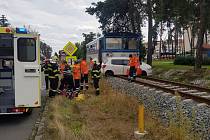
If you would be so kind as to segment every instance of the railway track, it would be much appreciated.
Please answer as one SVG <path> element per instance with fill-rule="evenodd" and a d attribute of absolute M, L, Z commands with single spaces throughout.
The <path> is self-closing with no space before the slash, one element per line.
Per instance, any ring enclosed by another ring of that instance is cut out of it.
<path fill-rule="evenodd" d="M 177 94 L 184 98 L 189 99 L 191 99 L 200 103 L 204 103 L 210 105 L 210 89 L 197 86 L 185 84 L 180 83 L 176 82 L 174 82 L 166 80 L 152 78 L 146 77 L 148 78 L 137 78 L 135 81 L 135 83 L 142 85 L 148 86 L 154 88 L 159 89 L 166 92 L 171 93 L 175 95 Z M 127 77 L 123 76 L 116 76 L 116 77 L 127 80 Z"/>

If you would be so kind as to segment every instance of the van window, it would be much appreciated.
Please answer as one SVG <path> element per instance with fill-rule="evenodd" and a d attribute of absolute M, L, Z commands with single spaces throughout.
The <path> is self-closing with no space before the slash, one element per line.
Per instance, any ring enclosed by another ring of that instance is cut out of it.
<path fill-rule="evenodd" d="M 127 66 L 129 62 L 129 60 L 123 59 L 113 59 L 111 62 L 111 64 L 116 65 L 122 65 Z"/>
<path fill-rule="evenodd" d="M 36 59 L 36 44 L 35 39 L 29 38 L 19 38 L 17 42 L 18 56 L 18 60 L 22 62 L 34 62 Z"/>
<path fill-rule="evenodd" d="M 123 60 L 117 59 L 113 59 L 112 61 L 111 59 L 111 64 L 116 65 L 123 65 Z"/>
<path fill-rule="evenodd" d="M 127 65 L 126 66 L 129 64 L 129 60 L 123 60 L 123 65 Z"/>

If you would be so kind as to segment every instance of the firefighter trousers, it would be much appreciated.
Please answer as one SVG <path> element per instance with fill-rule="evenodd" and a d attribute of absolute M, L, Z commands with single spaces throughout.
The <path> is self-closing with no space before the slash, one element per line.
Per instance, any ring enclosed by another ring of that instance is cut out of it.
<path fill-rule="evenodd" d="M 46 90 L 50 89 L 49 88 L 49 76 L 45 76 L 45 80 Z"/>
<path fill-rule="evenodd" d="M 136 71 L 136 70 L 135 66 L 131 66 L 130 68 L 130 72 L 129 75 L 131 80 L 133 80 L 135 78 L 136 74 L 135 75 Z"/>
<path fill-rule="evenodd" d="M 80 91 L 80 79 L 74 79 L 74 90 L 76 93 L 76 95 L 78 95 Z"/>
<path fill-rule="evenodd" d="M 81 78 L 80 89 L 83 90 L 85 86 L 87 90 L 88 88 L 88 74 L 83 74 L 85 75 L 81 75 Z"/>
<path fill-rule="evenodd" d="M 99 95 L 100 94 L 99 83 L 99 79 L 97 78 L 93 78 L 93 81 L 94 87 L 96 91 L 96 95 Z"/>
<path fill-rule="evenodd" d="M 63 80 L 62 78 L 61 80 L 61 84 L 59 88 L 59 90 L 64 90 L 65 86 L 68 90 L 73 90 L 74 89 L 74 85 L 73 76 L 70 75 L 64 76 Z"/>
<path fill-rule="evenodd" d="M 56 95 L 57 93 L 57 91 L 59 79 L 58 77 L 54 77 L 56 78 L 52 78 L 48 79 L 50 80 L 50 86 L 49 97 L 52 97 Z"/>

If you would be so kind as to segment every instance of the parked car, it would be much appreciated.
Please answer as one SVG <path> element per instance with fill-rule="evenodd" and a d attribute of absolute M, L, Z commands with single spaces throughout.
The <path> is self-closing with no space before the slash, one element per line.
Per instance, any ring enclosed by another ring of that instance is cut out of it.
<path fill-rule="evenodd" d="M 129 68 L 128 64 L 129 62 L 129 58 L 127 57 L 109 57 L 111 58 L 107 58 L 106 62 L 103 62 L 102 67 L 102 71 L 105 75 L 105 76 L 122 75 L 127 75 L 127 71 Z M 142 63 L 140 67 L 142 70 L 142 75 L 145 76 L 151 76 L 152 74 L 152 67 L 149 65 L 143 62 Z"/>

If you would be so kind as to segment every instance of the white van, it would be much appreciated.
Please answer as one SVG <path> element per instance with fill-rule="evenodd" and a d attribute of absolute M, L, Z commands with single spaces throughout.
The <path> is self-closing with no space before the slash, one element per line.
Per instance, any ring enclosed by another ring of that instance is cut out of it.
<path fill-rule="evenodd" d="M 8 27 L 0 27 L 0 115 L 11 114 L 21 114 L 30 112 L 31 108 L 36 107 L 41 107 L 41 89 L 40 91 L 41 85 L 40 79 L 41 74 L 40 65 L 40 42 L 39 35 L 35 33 L 30 33 L 24 28 L 17 28 L 13 29 Z"/>
<path fill-rule="evenodd" d="M 127 71 L 129 68 L 128 64 L 129 62 L 129 58 L 127 57 L 110 57 L 108 58 L 103 62 L 102 67 L 102 71 L 105 75 L 105 76 L 122 75 L 127 75 Z M 142 63 L 140 67 L 142 70 L 142 75 L 145 76 L 151 76 L 152 74 L 152 67 L 149 65 L 143 62 Z"/>

